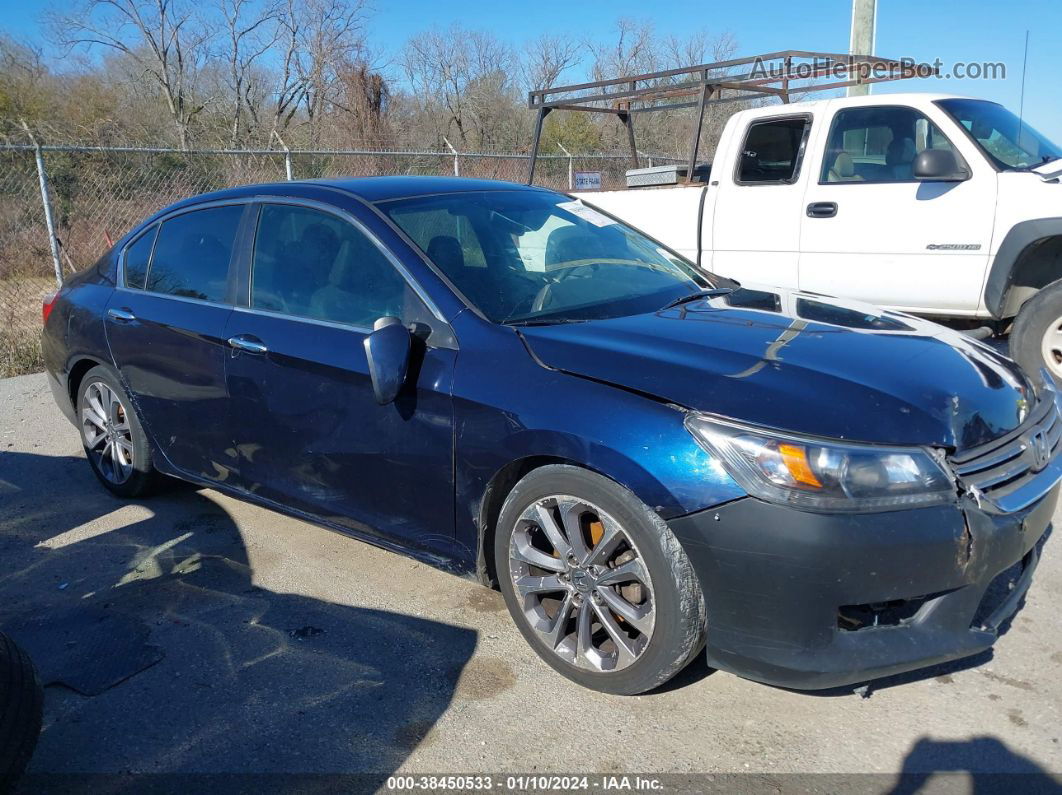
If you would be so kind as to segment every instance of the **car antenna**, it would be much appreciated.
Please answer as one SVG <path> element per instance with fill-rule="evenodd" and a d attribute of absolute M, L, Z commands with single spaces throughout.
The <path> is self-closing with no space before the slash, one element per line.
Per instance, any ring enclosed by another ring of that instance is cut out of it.
<path fill-rule="evenodd" d="M 1023 56 L 1023 65 L 1020 94 L 1019 109 L 1019 125 L 1017 133 L 1018 139 L 1017 143 L 1020 147 L 1023 127 L 1024 96 L 1027 64 L 1028 47 L 1029 43 L 1029 29 L 1026 30 L 1024 53 Z"/>

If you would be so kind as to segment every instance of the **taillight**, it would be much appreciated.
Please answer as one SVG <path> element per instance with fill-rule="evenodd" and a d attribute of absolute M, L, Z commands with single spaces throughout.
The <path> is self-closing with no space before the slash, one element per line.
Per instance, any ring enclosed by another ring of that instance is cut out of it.
<path fill-rule="evenodd" d="M 55 291 L 44 296 L 42 306 L 42 323 L 46 324 L 49 317 L 54 307 L 56 301 L 59 295 L 59 291 Z"/>

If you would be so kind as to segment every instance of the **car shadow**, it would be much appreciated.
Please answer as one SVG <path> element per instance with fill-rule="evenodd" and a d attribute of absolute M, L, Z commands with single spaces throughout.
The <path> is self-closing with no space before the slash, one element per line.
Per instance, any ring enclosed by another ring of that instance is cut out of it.
<path fill-rule="evenodd" d="M 982 795 L 1020 792 L 1026 795 L 1056 794 L 1062 791 L 1062 782 L 1029 758 L 1012 750 L 998 738 L 990 736 L 981 736 L 959 741 L 944 741 L 923 737 L 915 742 L 905 757 L 901 771 L 891 788 L 886 791 L 891 795 L 910 795 L 927 791 L 962 791 Z M 940 782 L 930 782 L 940 774 L 949 777 L 959 774 L 969 774 L 959 786 L 940 787 Z"/>
<path fill-rule="evenodd" d="M 113 499 L 95 480 L 83 458 L 3 452 L 0 465 L 0 625 L 31 653 L 48 684 L 44 727 L 23 790 L 47 789 L 49 777 L 59 774 L 134 774 L 102 789 L 137 789 L 137 774 L 216 774 L 345 773 L 368 774 L 351 788 L 376 789 L 420 744 L 432 742 L 431 729 L 450 705 L 458 679 L 476 644 L 476 631 L 386 610 L 340 604 L 258 586 L 237 525 L 211 492 L 175 487 L 144 503 Z M 358 577 L 356 556 L 352 556 L 350 578 Z M 129 654 L 145 652 L 132 663 Z"/>

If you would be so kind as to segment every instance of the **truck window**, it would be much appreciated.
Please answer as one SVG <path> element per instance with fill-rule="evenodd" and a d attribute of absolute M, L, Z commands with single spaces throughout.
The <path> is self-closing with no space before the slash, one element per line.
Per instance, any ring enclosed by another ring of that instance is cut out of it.
<path fill-rule="evenodd" d="M 788 184 L 796 181 L 804 148 L 806 133 L 810 123 L 810 117 L 789 117 L 753 122 L 747 131 L 738 164 L 736 179 L 737 184 Z"/>
<path fill-rule="evenodd" d="M 913 181 L 913 162 L 917 154 L 926 149 L 952 149 L 952 144 L 934 123 L 920 112 L 910 107 L 894 106 L 875 106 L 841 110 L 835 116 L 832 122 L 820 178 L 820 184 L 853 182 L 876 183 L 903 182 Z"/>

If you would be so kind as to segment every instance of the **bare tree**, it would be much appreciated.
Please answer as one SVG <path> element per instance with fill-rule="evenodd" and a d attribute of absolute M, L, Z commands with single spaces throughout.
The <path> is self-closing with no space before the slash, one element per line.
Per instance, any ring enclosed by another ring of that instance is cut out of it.
<path fill-rule="evenodd" d="M 549 88 L 556 85 L 561 75 L 579 63 L 582 46 L 570 36 L 563 35 L 542 34 L 524 47 L 523 62 L 524 81 L 528 91 Z"/>
<path fill-rule="evenodd" d="M 85 59 L 74 66 L 70 57 L 55 71 L 39 53 L 0 40 L 0 122 L 18 106 L 21 116 L 53 129 L 55 138 L 82 136 L 112 143 L 172 138 L 182 149 L 199 142 L 234 147 L 282 139 L 289 146 L 394 144 L 397 130 L 405 145 L 443 148 L 445 139 L 463 150 L 525 147 L 534 118 L 526 109 L 526 91 L 575 81 L 580 77 L 613 78 L 727 58 L 734 51 L 733 38 L 703 34 L 657 37 L 650 22 L 620 18 L 612 34 L 599 41 L 581 41 L 564 32 L 537 34 L 515 47 L 488 32 L 460 27 L 427 30 L 412 37 L 392 61 L 399 75 L 384 74 L 381 58 L 370 50 L 368 0 L 69 0 L 77 5 L 59 5 L 49 18 L 54 38 Z M 581 151 L 626 148 L 626 131 L 610 117 L 558 113 L 548 117 L 544 140 L 547 147 L 560 143 Z M 677 111 L 637 116 L 638 146 L 665 154 L 687 151 L 689 112 Z M 708 109 L 705 141 L 713 137 L 730 105 Z"/>
<path fill-rule="evenodd" d="M 297 67 L 297 62 L 301 32 L 301 17 L 298 0 L 287 0 L 278 15 L 278 32 L 277 43 L 281 46 L 278 72 L 273 92 L 273 104 L 270 140 L 288 127 L 302 100 L 304 89 Z"/>
<path fill-rule="evenodd" d="M 172 120 L 180 148 L 188 149 L 190 125 L 207 105 L 196 97 L 196 80 L 208 53 L 209 35 L 193 4 L 185 0 L 85 0 L 68 11 L 55 11 L 50 14 L 50 25 L 57 40 L 71 48 L 79 46 L 106 48 L 124 55 L 155 83 L 165 102 Z"/>
<path fill-rule="evenodd" d="M 281 35 L 281 27 L 277 24 L 281 11 L 281 4 L 275 0 L 264 6 L 258 6 L 251 0 L 218 0 L 218 8 L 225 25 L 231 120 L 229 142 L 231 147 L 236 147 L 240 141 L 241 121 L 246 118 L 249 125 L 258 125 L 258 62 L 274 47 Z"/>
<path fill-rule="evenodd" d="M 293 62 L 302 85 L 302 100 L 310 132 L 311 141 L 316 140 L 319 132 L 316 122 L 328 109 L 334 98 L 339 75 L 338 68 L 345 64 L 364 61 L 363 29 L 365 20 L 365 0 L 301 0 L 301 13 L 299 45 Z"/>
<path fill-rule="evenodd" d="M 387 131 L 387 113 L 389 109 L 390 90 L 383 76 L 363 62 L 345 64 L 337 69 L 336 91 L 331 103 L 337 112 L 333 125 L 337 132 L 345 133 L 345 143 L 354 148 L 370 145 L 380 145 Z"/>
<path fill-rule="evenodd" d="M 619 18 L 616 24 L 616 37 L 613 42 L 604 44 L 588 41 L 587 46 L 594 55 L 593 74 L 596 80 L 610 79 L 654 71 L 659 67 L 659 61 L 652 23 L 625 18 Z"/>
<path fill-rule="evenodd" d="M 40 49 L 17 41 L 7 36 L 0 35 L 0 134 L 7 134 L 20 128 L 23 121 L 28 120 L 38 126 L 39 122 L 50 115 L 51 94 L 43 84 L 51 78 Z"/>
<path fill-rule="evenodd" d="M 490 146 L 502 139 L 514 120 L 516 59 L 511 49 L 491 34 L 480 31 L 471 31 L 455 26 L 445 31 L 433 30 L 416 36 L 408 42 L 402 57 L 402 64 L 414 94 L 413 99 L 419 111 L 433 118 L 436 137 L 452 136 L 463 145 Z"/>

